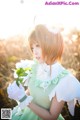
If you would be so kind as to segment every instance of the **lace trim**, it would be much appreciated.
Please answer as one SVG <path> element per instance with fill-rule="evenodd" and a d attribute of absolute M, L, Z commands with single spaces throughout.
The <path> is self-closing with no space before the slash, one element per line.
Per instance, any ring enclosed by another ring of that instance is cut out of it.
<path fill-rule="evenodd" d="M 53 80 L 50 80 L 44 81 L 38 80 L 35 82 L 35 86 L 38 86 L 43 88 L 44 90 L 44 91 L 52 84 L 57 85 L 59 81 L 69 73 L 67 70 L 63 70 L 58 76 L 57 74 L 57 78 L 56 76 Z"/>
<path fill-rule="evenodd" d="M 36 88 L 37 87 L 41 87 L 45 90 L 44 91 L 52 84 L 57 85 L 60 80 L 68 74 L 70 73 L 66 70 L 64 70 L 53 79 L 51 80 L 44 80 L 46 81 L 42 80 L 36 79 L 35 80 L 37 71 L 36 67 L 37 69 L 37 64 L 34 64 L 32 68 L 32 75 L 31 79 L 34 80 Z"/>

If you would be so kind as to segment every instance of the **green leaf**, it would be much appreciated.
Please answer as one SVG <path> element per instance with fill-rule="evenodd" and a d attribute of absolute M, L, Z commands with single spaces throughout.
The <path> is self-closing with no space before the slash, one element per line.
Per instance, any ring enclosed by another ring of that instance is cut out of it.
<path fill-rule="evenodd" d="M 24 73 L 25 72 L 23 68 L 20 68 L 16 70 L 17 75 L 20 76 L 20 74 Z"/>
<path fill-rule="evenodd" d="M 18 78 L 16 78 L 16 83 L 19 87 L 19 84 L 23 82 L 23 78 L 20 77 L 24 77 L 28 75 L 28 73 L 25 73 L 31 71 L 31 68 L 29 67 L 26 68 L 19 68 L 15 70 L 17 75 L 18 75 Z"/>
<path fill-rule="evenodd" d="M 16 83 L 19 87 L 19 81 L 17 79 Z"/>
<path fill-rule="evenodd" d="M 29 67 L 24 69 L 27 71 L 31 71 L 31 68 Z"/>

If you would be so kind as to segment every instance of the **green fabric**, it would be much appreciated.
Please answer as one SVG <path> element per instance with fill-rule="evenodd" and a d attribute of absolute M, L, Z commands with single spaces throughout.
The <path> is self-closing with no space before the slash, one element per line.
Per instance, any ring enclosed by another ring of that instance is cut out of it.
<path fill-rule="evenodd" d="M 51 109 L 50 108 L 51 101 L 49 99 L 49 95 L 51 92 L 56 86 L 61 79 L 63 77 L 67 75 L 68 73 L 65 71 L 55 78 L 55 82 L 53 82 L 53 79 L 50 84 L 48 82 L 48 87 L 44 92 L 44 89 L 43 88 L 39 86 L 40 85 L 40 81 L 39 80 L 39 84 L 38 81 L 35 76 L 36 76 L 36 71 L 37 69 L 36 68 L 38 63 L 36 63 L 36 64 L 32 66 L 32 76 L 29 82 L 28 86 L 30 91 L 30 95 L 33 96 L 33 102 L 46 109 L 47 110 Z M 35 114 L 32 110 L 27 107 L 25 108 L 22 115 L 16 115 L 18 107 L 16 107 L 12 114 L 12 120 L 42 120 L 42 118 L 41 118 Z M 64 120 L 64 119 L 61 114 L 60 114 L 57 120 Z M 65 75 L 63 75 L 64 72 Z M 38 82 L 38 85 L 35 85 L 37 84 Z M 57 84 L 54 84 L 55 83 Z"/>
<path fill-rule="evenodd" d="M 24 97 L 19 100 L 19 102 L 23 102 L 27 97 L 26 94 Z"/>
<path fill-rule="evenodd" d="M 41 86 L 42 83 L 44 83 L 44 87 L 47 87 L 52 84 L 56 84 L 54 85 L 58 84 L 59 81 L 68 74 L 68 71 L 67 70 L 63 70 L 60 74 L 56 75 L 58 76 L 56 77 L 55 78 L 51 80 L 45 81 L 44 82 L 40 80 L 36 80 L 35 83 L 36 86 Z"/>

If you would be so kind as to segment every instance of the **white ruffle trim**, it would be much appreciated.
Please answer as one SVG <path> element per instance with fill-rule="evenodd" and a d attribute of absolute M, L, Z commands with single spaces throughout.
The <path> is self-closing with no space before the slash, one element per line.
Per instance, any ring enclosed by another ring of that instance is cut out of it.
<path fill-rule="evenodd" d="M 80 103 L 80 82 L 72 75 L 70 74 L 65 77 L 63 78 L 62 79 L 58 84 L 51 92 L 49 95 L 49 99 L 51 100 L 56 94 L 57 101 L 60 102 L 62 100 L 68 103 L 68 107 L 71 114 L 74 115 L 74 109 L 75 99 L 78 99 Z"/>

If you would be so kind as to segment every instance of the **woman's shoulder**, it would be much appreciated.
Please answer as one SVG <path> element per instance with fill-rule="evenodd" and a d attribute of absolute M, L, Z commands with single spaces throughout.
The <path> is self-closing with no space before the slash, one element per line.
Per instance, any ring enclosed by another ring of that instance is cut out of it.
<path fill-rule="evenodd" d="M 53 80 L 54 83 L 57 83 L 56 87 L 54 87 L 56 88 L 52 90 L 50 95 L 49 96 L 51 100 L 52 98 L 56 93 L 58 101 L 65 100 L 63 101 L 67 101 L 71 100 L 76 97 L 80 97 L 80 91 L 79 93 L 80 89 L 80 83 L 76 77 L 68 70 L 64 68 L 61 64 L 57 64 L 58 66 L 57 70 L 58 74 L 56 78 L 56 79 Z M 71 94 L 74 93 L 73 95 Z"/>
<path fill-rule="evenodd" d="M 63 65 L 58 62 L 56 62 L 56 63 L 52 65 L 51 74 L 51 78 L 53 79 L 57 77 L 57 75 L 59 79 L 59 76 L 63 75 L 62 74 L 68 73 L 67 69 L 64 67 L 63 66 Z M 68 74 L 66 74 L 66 75 L 67 75 Z"/>
<path fill-rule="evenodd" d="M 65 88 L 68 84 L 71 85 L 73 84 L 75 86 L 77 85 L 75 84 L 80 84 L 78 78 L 77 80 L 76 76 L 73 75 L 70 70 L 66 69 L 62 64 L 58 63 L 57 64 L 56 66 L 57 70 L 56 68 L 55 73 L 58 79 L 60 79 L 60 83 L 63 84 L 64 84 Z"/>

